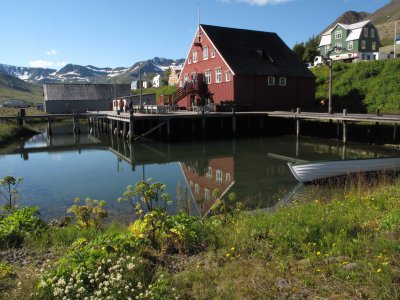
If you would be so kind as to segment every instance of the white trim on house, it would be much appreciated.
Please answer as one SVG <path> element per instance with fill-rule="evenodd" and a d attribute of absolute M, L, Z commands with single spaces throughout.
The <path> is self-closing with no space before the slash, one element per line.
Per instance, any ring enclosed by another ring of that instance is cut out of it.
<path fill-rule="evenodd" d="M 204 29 L 203 29 L 201 25 L 200 26 L 202 29 L 203 34 L 205 34 L 207 38 L 210 42 L 214 48 L 213 50 L 215 50 L 219 55 L 223 61 L 229 69 L 231 71 L 232 75 L 235 75 L 235 73 L 226 61 L 219 51 L 215 46 L 213 42 L 208 36 Z"/>

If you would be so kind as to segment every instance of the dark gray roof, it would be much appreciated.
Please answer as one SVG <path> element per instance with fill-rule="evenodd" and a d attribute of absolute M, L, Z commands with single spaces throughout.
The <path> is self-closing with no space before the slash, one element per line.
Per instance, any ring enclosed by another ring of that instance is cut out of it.
<path fill-rule="evenodd" d="M 227 63 L 236 74 L 245 75 L 261 75 L 278 76 L 295 77 L 314 78 L 313 74 L 285 43 L 281 39 L 276 33 L 222 27 L 221 26 L 200 25 Z"/>
<path fill-rule="evenodd" d="M 44 100 L 106 100 L 116 98 L 114 97 L 126 96 L 131 94 L 131 88 L 129 84 L 62 84 L 43 84 L 44 92 Z"/>

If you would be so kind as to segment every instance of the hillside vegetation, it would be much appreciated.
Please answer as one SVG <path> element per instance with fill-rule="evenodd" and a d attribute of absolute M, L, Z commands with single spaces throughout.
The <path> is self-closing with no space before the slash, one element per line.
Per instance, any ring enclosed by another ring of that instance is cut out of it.
<path fill-rule="evenodd" d="M 0 104 L 6 100 L 12 99 L 16 99 L 23 100 L 30 103 L 43 102 L 43 89 L 40 87 L 30 83 L 24 81 L 12 76 L 0 73 Z"/>
<path fill-rule="evenodd" d="M 156 99 L 159 99 L 160 95 L 169 95 L 173 93 L 177 90 L 177 86 L 163 86 L 158 88 L 152 87 L 147 89 L 143 89 L 142 93 L 145 94 L 156 93 Z M 134 90 L 131 92 L 135 95 L 139 95 L 140 94 L 140 90 Z"/>
<path fill-rule="evenodd" d="M 333 104 L 335 111 L 339 111 L 346 107 L 349 112 L 375 112 L 378 108 L 383 112 L 400 113 L 400 60 L 387 60 L 385 61 L 380 61 L 360 62 L 351 64 L 345 63 L 335 62 L 333 69 Z M 325 66 L 313 68 L 312 71 L 316 77 L 316 102 L 328 98 L 329 72 L 328 68 Z"/>

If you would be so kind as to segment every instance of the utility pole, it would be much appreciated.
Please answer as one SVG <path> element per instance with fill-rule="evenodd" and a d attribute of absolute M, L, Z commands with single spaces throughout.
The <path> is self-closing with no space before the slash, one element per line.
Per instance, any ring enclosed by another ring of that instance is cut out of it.
<path fill-rule="evenodd" d="M 139 66 L 139 80 L 140 88 L 139 103 L 139 111 L 141 114 L 143 110 L 142 101 L 142 92 L 143 86 L 141 78 L 141 69 Z"/>
<path fill-rule="evenodd" d="M 323 59 L 324 63 L 328 66 L 329 70 L 329 92 L 328 98 L 329 96 L 328 103 L 328 113 L 331 114 L 333 113 L 333 102 L 332 98 L 333 90 L 333 61 L 330 57 L 331 52 L 340 50 L 339 51 L 343 50 L 343 48 L 337 47 L 333 47 L 332 49 L 327 52 L 325 57 L 323 57 Z"/>

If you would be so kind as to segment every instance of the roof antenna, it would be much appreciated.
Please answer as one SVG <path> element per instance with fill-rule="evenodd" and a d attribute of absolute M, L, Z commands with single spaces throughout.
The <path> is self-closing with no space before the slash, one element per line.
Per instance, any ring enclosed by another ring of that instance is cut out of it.
<path fill-rule="evenodd" d="M 199 2 L 197 3 L 198 9 L 198 42 L 201 43 L 201 37 L 202 33 L 200 27 L 200 9 Z"/>

